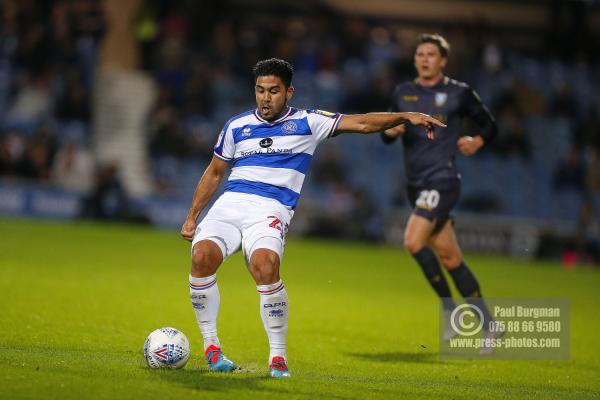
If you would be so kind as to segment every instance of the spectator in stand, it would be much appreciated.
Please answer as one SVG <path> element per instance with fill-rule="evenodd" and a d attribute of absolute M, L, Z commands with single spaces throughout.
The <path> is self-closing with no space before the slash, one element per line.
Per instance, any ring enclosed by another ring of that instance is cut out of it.
<path fill-rule="evenodd" d="M 61 188 L 65 190 L 85 195 L 89 194 L 93 188 L 95 177 L 95 162 L 93 157 L 88 149 L 81 145 L 80 141 L 75 138 L 71 138 L 61 147 L 56 156 L 53 164 L 51 174 L 53 182 Z"/>
<path fill-rule="evenodd" d="M 20 159 L 17 165 L 16 172 L 17 176 L 28 180 L 47 181 L 50 179 L 50 169 L 56 150 L 56 143 L 53 133 L 47 128 L 41 128 L 36 133 L 34 137 L 30 140 L 25 142 L 24 152 L 22 152 Z"/>
<path fill-rule="evenodd" d="M 12 131 L 0 137 L 0 176 L 14 178 L 18 177 L 20 166 L 23 162 L 25 155 L 25 150 L 27 146 L 27 142 L 24 133 L 17 131 Z"/>
<path fill-rule="evenodd" d="M 29 72 L 18 86 L 16 95 L 12 104 L 9 108 L 7 115 L 8 125 L 22 126 L 28 129 L 33 126 L 44 121 L 51 114 L 52 108 L 52 99 L 50 89 L 50 78 L 47 73 L 39 74 Z"/>
<path fill-rule="evenodd" d="M 118 175 L 118 168 L 114 165 L 103 165 L 98 168 L 94 188 L 90 195 L 86 200 L 83 213 L 83 217 L 105 220 L 124 220 L 128 217 L 129 211 L 129 202 L 127 194 L 123 185 Z"/>
<path fill-rule="evenodd" d="M 150 143 L 151 155 L 156 158 L 166 157 L 185 158 L 188 154 L 188 145 L 181 121 L 176 109 L 171 106 L 164 106 L 156 111 L 152 117 L 150 129 L 152 135 Z"/>
<path fill-rule="evenodd" d="M 88 90 L 85 85 L 82 77 L 78 70 L 72 67 L 67 74 L 66 79 L 66 90 L 63 96 L 59 101 L 57 105 L 56 112 L 57 117 L 64 121 L 79 121 L 88 124 L 90 120 L 91 114 L 89 96 Z"/>

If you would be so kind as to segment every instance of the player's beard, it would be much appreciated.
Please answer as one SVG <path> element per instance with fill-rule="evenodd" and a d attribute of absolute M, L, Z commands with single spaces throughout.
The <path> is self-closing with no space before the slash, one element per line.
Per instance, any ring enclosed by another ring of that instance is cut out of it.
<path fill-rule="evenodd" d="M 270 121 L 275 120 L 281 116 L 283 112 L 287 109 L 287 101 L 283 103 L 283 104 L 279 109 L 275 111 L 272 105 L 273 104 L 267 105 L 261 105 L 260 109 L 259 110 L 261 117 L 268 121 Z M 266 113 L 269 115 L 265 115 L 265 110 L 266 108 Z"/>

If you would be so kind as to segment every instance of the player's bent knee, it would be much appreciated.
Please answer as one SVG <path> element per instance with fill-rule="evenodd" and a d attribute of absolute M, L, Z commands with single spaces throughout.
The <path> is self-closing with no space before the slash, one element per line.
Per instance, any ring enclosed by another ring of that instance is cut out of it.
<path fill-rule="evenodd" d="M 204 277 L 212 275 L 215 273 L 218 267 L 219 263 L 216 262 L 214 257 L 206 253 L 196 252 L 192 258 L 192 276 L 197 277 Z"/>
<path fill-rule="evenodd" d="M 265 272 L 277 270 L 279 266 L 279 258 L 277 254 L 270 250 L 264 249 L 259 249 L 254 251 L 251 257 L 250 261 L 250 265 L 252 269 L 260 270 Z"/>
<path fill-rule="evenodd" d="M 414 254 L 421 250 L 425 244 L 425 243 L 415 239 L 414 237 L 410 235 L 406 235 L 404 238 L 404 247 L 412 254 Z"/>
<path fill-rule="evenodd" d="M 461 263 L 462 262 L 462 258 L 458 255 L 454 254 L 440 254 L 439 256 L 442 264 L 445 269 L 450 270 L 457 268 Z"/>
<path fill-rule="evenodd" d="M 193 249 L 192 256 L 192 275 L 196 277 L 203 277 L 213 275 L 216 271 L 221 263 L 222 263 L 223 257 L 222 253 L 218 245 L 207 239 L 196 244 Z"/>
<path fill-rule="evenodd" d="M 255 279 L 259 284 L 269 284 L 277 282 L 279 279 L 279 266 L 280 262 L 278 254 L 272 250 L 260 248 L 252 252 L 249 264 L 251 273 Z"/>

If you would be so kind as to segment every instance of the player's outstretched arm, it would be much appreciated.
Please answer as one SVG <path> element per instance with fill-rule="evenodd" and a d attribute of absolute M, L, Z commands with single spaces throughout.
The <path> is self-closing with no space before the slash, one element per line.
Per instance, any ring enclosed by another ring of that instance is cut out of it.
<path fill-rule="evenodd" d="M 229 165 L 228 163 L 214 156 L 200 179 L 196 187 L 193 197 L 192 204 L 185 221 L 183 224 L 180 232 L 183 239 L 192 241 L 196 227 L 196 221 L 199 215 L 213 195 L 217 189 Z"/>
<path fill-rule="evenodd" d="M 401 112 L 399 113 L 374 113 L 347 115 L 343 115 L 341 120 L 335 132 L 339 134 L 352 132 L 363 133 L 371 133 L 380 132 L 394 127 L 403 123 L 408 122 L 414 125 L 425 125 L 428 137 L 433 140 L 434 134 L 434 126 L 445 127 L 447 126 L 429 115 L 415 112 Z"/>

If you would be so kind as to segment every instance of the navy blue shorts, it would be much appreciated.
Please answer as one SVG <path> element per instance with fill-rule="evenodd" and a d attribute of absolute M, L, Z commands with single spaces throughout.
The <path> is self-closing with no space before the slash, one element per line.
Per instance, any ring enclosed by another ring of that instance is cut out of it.
<path fill-rule="evenodd" d="M 443 227 L 448 219 L 451 219 L 451 212 L 458 202 L 460 195 L 460 179 L 444 179 L 431 182 L 425 185 L 416 186 L 412 185 L 407 185 L 407 193 L 409 201 L 413 208 L 413 213 L 436 223 L 434 234 L 440 231 Z"/>

